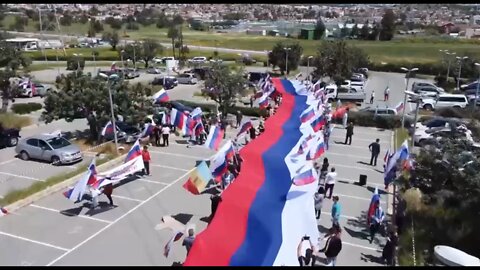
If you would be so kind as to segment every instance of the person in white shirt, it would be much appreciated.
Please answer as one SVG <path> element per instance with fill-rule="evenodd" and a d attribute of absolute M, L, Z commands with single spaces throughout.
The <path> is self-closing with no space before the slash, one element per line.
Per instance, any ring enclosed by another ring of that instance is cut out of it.
<path fill-rule="evenodd" d="M 328 191 L 330 191 L 329 194 L 328 198 L 331 199 L 337 175 L 333 166 L 331 169 L 331 172 L 327 173 L 327 174 L 325 178 L 325 193 L 324 197 L 326 197 Z"/>
<path fill-rule="evenodd" d="M 163 146 L 167 146 L 169 145 L 169 141 L 170 127 L 167 125 L 166 125 L 161 129 L 163 141 Z"/>

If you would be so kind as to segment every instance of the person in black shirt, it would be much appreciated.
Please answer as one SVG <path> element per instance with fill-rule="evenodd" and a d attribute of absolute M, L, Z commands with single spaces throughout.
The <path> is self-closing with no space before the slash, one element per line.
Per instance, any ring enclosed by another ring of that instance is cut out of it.
<path fill-rule="evenodd" d="M 316 257 L 313 255 L 314 247 L 309 237 L 307 236 L 303 236 L 305 237 L 302 237 L 299 244 L 297 248 L 297 255 L 300 266 L 313 266 L 315 265 Z M 302 254 L 302 245 L 304 241 L 308 241 L 310 245 L 310 249 L 308 247 L 304 254 Z"/>
<path fill-rule="evenodd" d="M 346 128 L 346 132 L 345 145 L 347 144 L 347 141 L 349 145 L 351 145 L 353 133 L 354 125 L 353 127 L 353 122 L 350 122 Z"/>
<path fill-rule="evenodd" d="M 328 158 L 324 158 L 323 163 L 320 170 L 320 179 L 323 179 L 324 180 L 327 173 L 328 173 L 329 163 Z"/>
<path fill-rule="evenodd" d="M 382 253 L 382 258 L 386 263 L 389 266 L 394 266 L 394 260 L 393 260 L 396 247 L 398 240 L 398 236 L 394 231 L 390 231 L 387 240 L 387 242 L 384 247 Z"/>
<path fill-rule="evenodd" d="M 221 196 L 219 195 L 212 195 L 210 199 L 211 199 L 211 214 L 209 220 L 209 224 L 213 219 L 215 214 L 218 207 L 218 206 L 222 200 Z"/>
<path fill-rule="evenodd" d="M 375 142 L 374 142 L 369 145 L 369 149 L 371 152 L 371 156 L 370 165 L 376 166 L 377 164 L 377 159 L 380 152 L 380 146 L 379 141 L 381 141 L 377 138 Z"/>
<path fill-rule="evenodd" d="M 232 160 L 229 160 L 228 163 L 227 167 L 228 171 L 234 175 L 234 178 L 238 178 L 237 177 L 239 173 L 237 170 L 237 166 L 235 164 Z"/>
<path fill-rule="evenodd" d="M 249 130 L 250 135 L 250 139 L 253 140 L 256 138 L 256 129 L 252 126 Z"/>
<path fill-rule="evenodd" d="M 340 237 L 341 233 L 341 230 L 339 226 L 334 226 L 331 231 L 333 232 L 329 237 L 326 242 L 326 243 L 325 247 L 319 252 L 324 252 L 327 259 L 327 265 L 330 266 L 335 266 L 336 262 L 336 259 L 342 248 L 342 242 Z"/>

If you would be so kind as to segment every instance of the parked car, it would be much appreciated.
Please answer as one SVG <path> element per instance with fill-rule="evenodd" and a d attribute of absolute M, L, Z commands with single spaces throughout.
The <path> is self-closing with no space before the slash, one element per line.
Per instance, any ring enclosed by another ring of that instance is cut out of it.
<path fill-rule="evenodd" d="M 193 85 L 197 83 L 198 81 L 195 75 L 196 74 L 190 73 L 184 73 L 179 75 L 178 74 L 177 79 L 179 84 L 191 84 Z"/>
<path fill-rule="evenodd" d="M 53 89 L 49 86 L 39 83 L 32 83 L 34 87 L 35 91 L 34 92 L 32 88 L 28 83 L 24 88 L 23 86 L 19 86 L 19 96 L 22 97 L 27 97 L 32 98 L 30 97 L 36 96 L 45 97 L 48 92 L 52 90 Z"/>
<path fill-rule="evenodd" d="M 199 68 L 194 68 L 190 70 L 183 72 L 186 73 L 192 73 L 196 75 L 197 79 L 201 80 L 205 80 L 206 77 L 208 73 L 211 69 L 210 67 L 203 67 Z"/>
<path fill-rule="evenodd" d="M 134 70 L 127 70 L 129 71 L 125 71 L 125 79 L 132 79 L 136 78 L 140 76 L 140 73 L 138 71 Z"/>
<path fill-rule="evenodd" d="M 153 78 L 155 79 L 150 83 L 153 85 L 162 85 L 162 87 L 165 80 L 165 89 L 172 89 L 177 86 L 178 86 L 178 81 L 176 77 L 172 76 L 160 76 L 160 77 Z"/>
<path fill-rule="evenodd" d="M 465 91 L 467 90 L 471 90 L 475 89 L 476 90 L 479 86 L 478 87 L 479 82 L 477 81 L 473 81 L 475 82 L 472 82 L 468 84 L 464 84 L 460 86 L 460 89 L 454 89 L 457 90 Z"/>
<path fill-rule="evenodd" d="M 159 68 L 151 67 L 146 70 L 146 72 L 149 74 L 161 74 L 166 73 L 166 68 Z"/>
<path fill-rule="evenodd" d="M 64 138 L 59 136 L 48 134 L 41 134 L 21 140 L 16 146 L 15 151 L 23 161 L 24 160 L 32 159 L 50 162 L 54 165 L 69 164 L 83 160 L 83 155 L 81 152 L 79 147 L 73 144 Z"/>
<path fill-rule="evenodd" d="M 193 57 L 193 58 L 188 60 L 189 63 L 194 64 L 202 64 L 207 62 L 207 58 L 205 57 Z"/>
<path fill-rule="evenodd" d="M 358 91 L 366 91 L 364 90 L 365 84 L 366 82 L 364 78 L 358 77 L 352 77 L 350 80 L 350 88 L 352 88 Z"/>
<path fill-rule="evenodd" d="M 115 124 L 118 130 L 117 133 L 117 139 L 120 140 L 125 140 L 125 142 L 130 143 L 134 142 L 140 135 L 141 131 L 140 129 L 135 126 L 127 124 L 127 123 L 119 121 L 116 121 Z M 113 134 L 106 134 L 105 139 L 108 140 L 113 140 L 114 138 Z"/>
<path fill-rule="evenodd" d="M 347 88 L 341 87 L 337 89 L 337 92 L 336 99 L 341 100 L 345 100 L 359 102 L 364 102 L 365 98 L 366 98 L 366 94 L 364 91 L 360 91 L 353 88 Z"/>
<path fill-rule="evenodd" d="M 394 108 L 390 108 L 386 107 L 385 108 L 371 107 L 367 107 L 359 110 L 359 112 L 364 112 L 374 114 L 378 116 L 391 116 L 396 115 L 398 114 L 396 110 Z"/>
<path fill-rule="evenodd" d="M 431 144 L 433 142 L 435 145 L 442 138 L 448 137 L 452 137 L 459 140 L 466 140 L 472 143 L 475 143 L 471 135 L 471 131 L 466 128 L 448 127 L 440 128 L 437 128 L 425 130 L 417 130 L 414 137 L 414 144 L 417 146 L 423 146 L 427 144 Z"/>
<path fill-rule="evenodd" d="M 435 97 L 438 95 L 446 93 L 444 92 L 446 91 L 442 88 L 441 88 L 429 83 L 417 83 L 422 85 L 420 85 L 412 86 L 412 88 L 413 92 L 422 96 L 429 97 Z"/>
<path fill-rule="evenodd" d="M 422 108 L 426 110 L 432 110 L 436 109 L 449 107 L 458 108 L 464 108 L 468 105 L 468 101 L 466 96 L 465 95 L 457 94 L 441 94 L 434 98 L 422 98 L 421 107 Z"/>
<path fill-rule="evenodd" d="M 250 72 L 248 73 L 247 74 L 247 79 L 251 82 L 258 82 L 263 78 L 265 78 L 267 74 L 262 72 Z"/>
<path fill-rule="evenodd" d="M 11 129 L 5 129 L 0 123 L 0 146 L 1 148 L 6 147 L 12 147 L 17 145 L 18 143 L 18 138 L 20 138 L 19 131 L 21 130 L 13 128 Z"/>

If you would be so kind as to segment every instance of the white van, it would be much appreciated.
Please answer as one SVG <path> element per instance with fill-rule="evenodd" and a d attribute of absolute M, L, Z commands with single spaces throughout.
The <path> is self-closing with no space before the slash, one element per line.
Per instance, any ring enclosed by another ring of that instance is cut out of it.
<path fill-rule="evenodd" d="M 439 94 L 436 99 L 430 98 L 428 98 L 422 99 L 422 102 L 421 107 L 427 110 L 431 110 L 441 108 L 451 107 L 456 108 L 464 108 L 468 105 L 468 101 L 466 96 L 462 94 Z"/>

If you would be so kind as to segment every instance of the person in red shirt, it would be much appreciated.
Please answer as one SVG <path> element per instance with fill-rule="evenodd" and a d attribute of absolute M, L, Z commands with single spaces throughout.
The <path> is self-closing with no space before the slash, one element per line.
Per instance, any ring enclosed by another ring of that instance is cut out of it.
<path fill-rule="evenodd" d="M 106 185 L 103 190 L 103 195 L 104 193 L 109 200 L 110 205 L 113 206 L 113 204 L 114 206 L 112 197 L 113 189 L 113 184 L 111 183 L 107 185 Z"/>
<path fill-rule="evenodd" d="M 145 169 L 143 171 L 144 175 L 146 171 L 146 175 L 150 175 L 149 164 L 151 159 L 150 154 L 148 150 L 148 146 L 147 148 L 146 144 L 143 148 L 142 155 L 143 160 Z"/>

